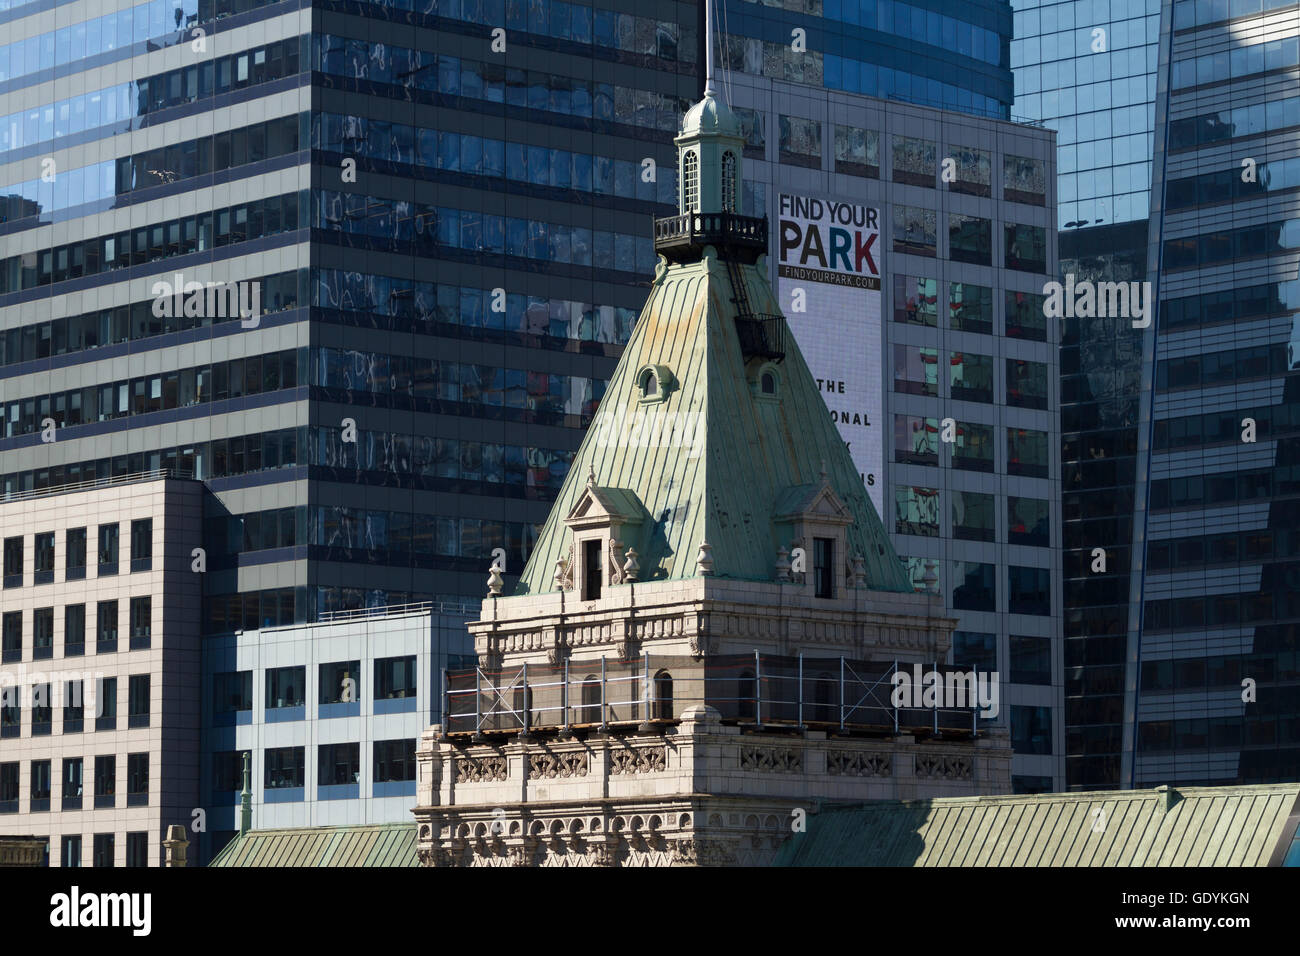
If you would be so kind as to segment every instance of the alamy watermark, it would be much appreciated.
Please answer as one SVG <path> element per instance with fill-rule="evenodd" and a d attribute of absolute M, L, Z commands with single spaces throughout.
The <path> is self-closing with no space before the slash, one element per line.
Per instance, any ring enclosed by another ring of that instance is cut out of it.
<path fill-rule="evenodd" d="M 1133 328 L 1147 328 L 1151 324 L 1153 300 L 1152 283 L 1148 281 L 1140 282 L 1105 282 L 1077 281 L 1074 273 L 1068 273 L 1064 284 L 1054 281 L 1044 285 L 1043 313 L 1047 318 L 1131 318 Z"/>
<path fill-rule="evenodd" d="M 186 282 L 183 273 L 173 275 L 174 283 L 161 278 L 150 287 L 154 298 L 152 309 L 154 317 L 167 318 L 187 317 L 216 319 L 239 317 L 243 328 L 256 328 L 260 321 L 261 288 L 258 280 L 246 280 L 230 282 L 202 282 L 195 280 Z"/>
<path fill-rule="evenodd" d="M 683 448 L 690 459 L 698 458 L 704 450 L 706 438 L 705 417 L 702 411 L 670 411 L 658 406 L 633 410 L 626 406 L 599 411 L 593 427 L 597 447 L 650 448 Z"/>
<path fill-rule="evenodd" d="M 913 664 L 911 673 L 899 666 L 892 677 L 893 690 L 891 700 L 895 708 L 935 708 L 956 709 L 970 707 L 980 709 L 980 716 L 989 719 L 996 717 L 999 710 L 999 681 L 997 671 L 951 671 L 944 673 L 936 670 L 922 671 L 922 664 Z"/>

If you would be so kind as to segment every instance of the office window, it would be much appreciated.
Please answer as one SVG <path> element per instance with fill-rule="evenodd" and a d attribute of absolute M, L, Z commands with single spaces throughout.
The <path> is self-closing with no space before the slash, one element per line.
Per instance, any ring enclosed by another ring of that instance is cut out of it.
<path fill-rule="evenodd" d="M 128 832 L 126 836 L 126 867 L 145 867 L 149 866 L 148 837 L 148 831 Z"/>
<path fill-rule="evenodd" d="M 62 867 L 82 867 L 82 839 L 80 835 L 66 835 L 61 838 L 60 863 Z"/>
<path fill-rule="evenodd" d="M 2 649 L 1 653 L 4 663 L 21 661 L 23 652 L 22 629 L 22 611 L 10 611 L 3 614 L 0 630 L 2 630 Z"/>
<path fill-rule="evenodd" d="M 936 349 L 904 345 L 894 345 L 894 392 L 938 397 L 937 373 L 938 353 Z"/>
<path fill-rule="evenodd" d="M 1040 707 L 1012 705 L 1010 709 L 1011 737 L 1013 753 L 1032 754 L 1052 754 L 1051 725 L 1051 713 L 1049 707 Z"/>
<path fill-rule="evenodd" d="M 814 538 L 813 561 L 815 595 L 819 598 L 833 598 L 835 594 L 834 540 L 829 538 Z"/>
<path fill-rule="evenodd" d="M 937 213 L 933 210 L 896 204 L 893 207 L 893 251 L 931 257 L 935 257 L 937 248 Z"/>
<path fill-rule="evenodd" d="M 93 840 L 93 867 L 113 867 L 115 863 L 115 834 L 95 834 Z"/>
<path fill-rule="evenodd" d="M 110 525 L 99 525 L 98 530 L 98 569 L 97 573 L 101 576 L 117 574 L 118 568 L 119 534 L 119 525 L 115 523 Z"/>
<path fill-rule="evenodd" d="M 0 738 L 11 738 L 20 736 L 21 726 L 21 687 L 15 684 L 0 688 Z"/>
<path fill-rule="evenodd" d="M 305 705 L 305 666 L 273 668 L 267 671 L 266 708 L 271 709 L 300 707 Z"/>
<path fill-rule="evenodd" d="M 118 635 L 118 604 L 116 600 L 97 602 L 97 653 L 116 652 Z"/>
<path fill-rule="evenodd" d="M 319 665 L 319 703 L 323 705 L 361 701 L 360 682 L 361 669 L 359 660 L 323 664 Z"/>
<path fill-rule="evenodd" d="M 300 788 L 304 786 L 305 755 L 305 747 L 271 748 L 266 750 L 264 756 L 265 765 L 264 784 L 265 789 L 277 789 Z"/>
<path fill-rule="evenodd" d="M 993 400 L 993 357 L 964 352 L 951 352 L 949 359 L 950 383 L 950 395 L 955 400 L 980 402 L 991 404 Z"/>
<path fill-rule="evenodd" d="M 415 697 L 417 692 L 416 671 L 416 656 L 411 656 L 381 659 L 375 661 L 375 696 L 376 700 Z"/>
<path fill-rule="evenodd" d="M 252 671 L 247 671 L 218 673 L 214 677 L 214 712 L 219 713 L 227 713 L 252 710 Z"/>
<path fill-rule="evenodd" d="M 879 141 L 880 133 L 874 130 L 866 130 L 837 124 L 834 128 L 835 172 L 871 178 L 879 178 L 880 172 Z"/>
<path fill-rule="evenodd" d="M 50 759 L 31 760 L 30 812 L 45 812 L 50 810 L 50 804 L 52 788 L 52 764 Z"/>
<path fill-rule="evenodd" d="M 116 729 L 117 686 L 117 678 L 99 678 L 96 683 L 96 731 Z"/>
<path fill-rule="evenodd" d="M 79 656 L 84 654 L 85 629 L 85 604 L 77 604 L 65 606 L 64 656 Z"/>
<path fill-rule="evenodd" d="M 128 727 L 146 727 L 150 725 L 150 705 L 151 675 L 147 674 L 129 675 L 128 688 Z"/>
<path fill-rule="evenodd" d="M 1051 642 L 1049 638 L 1011 635 L 1009 639 L 1010 655 L 1010 678 L 1011 682 L 1045 685 L 1051 685 Z"/>
<path fill-rule="evenodd" d="M 939 536 L 939 493 L 937 489 L 913 486 L 896 487 L 896 533 L 935 537 Z"/>
<path fill-rule="evenodd" d="M 31 736 L 51 735 L 52 731 L 52 703 L 51 684 L 47 682 L 33 685 L 31 692 Z"/>
<path fill-rule="evenodd" d="M 1047 231 L 1042 227 L 1011 224 L 1005 224 L 1004 229 L 1004 266 L 1009 269 L 1033 273 L 1045 273 L 1047 256 Z"/>
<path fill-rule="evenodd" d="M 1005 295 L 1005 323 L 1007 336 L 1034 341 L 1047 341 L 1047 322 L 1044 312 L 1045 296 L 1035 294 L 1008 290 Z"/>
<path fill-rule="evenodd" d="M 62 810 L 78 809 L 82 808 L 83 780 L 83 763 L 82 758 L 64 758 L 62 766 Z"/>
<path fill-rule="evenodd" d="M 63 734 L 80 732 L 83 730 L 84 710 L 83 692 L 85 684 L 81 680 L 65 682 L 62 727 Z"/>
<path fill-rule="evenodd" d="M 144 806 L 148 804 L 149 786 L 149 753 L 127 754 L 127 773 L 128 777 L 127 806 Z"/>
<path fill-rule="evenodd" d="M 940 591 L 939 560 L 932 558 L 899 556 L 905 572 L 913 587 L 914 591 L 938 595 Z"/>
<path fill-rule="evenodd" d="M 797 165 L 817 169 L 821 169 L 821 123 L 809 119 L 780 115 L 779 160 L 783 164 Z"/>
<path fill-rule="evenodd" d="M 991 197 L 991 156 L 989 152 L 971 147 L 957 146 L 950 146 L 949 149 L 956 164 L 955 180 L 947 184 L 950 191 L 986 197 Z"/>
<path fill-rule="evenodd" d="M 985 672 L 994 672 L 998 670 L 997 659 L 997 635 L 993 633 L 962 631 L 953 631 L 953 664 L 957 667 Z"/>
<path fill-rule="evenodd" d="M 152 620 L 152 608 L 150 596 L 131 598 L 129 607 L 130 623 L 130 646 L 132 650 L 149 648 L 151 644 Z"/>
<path fill-rule="evenodd" d="M 1004 198 L 1011 201 L 1042 206 L 1045 205 L 1047 185 L 1046 165 L 1043 160 L 1034 159 L 1006 154 L 1004 158 Z"/>
<path fill-rule="evenodd" d="M 955 429 L 955 440 L 951 446 L 953 467 L 965 470 L 992 472 L 994 468 L 994 427 L 974 423 L 957 421 L 954 425 Z"/>
<path fill-rule="evenodd" d="M 115 805 L 116 783 L 116 755 L 99 755 L 95 757 L 94 774 L 95 789 L 94 794 L 96 808 L 110 808 Z"/>
<path fill-rule="evenodd" d="M 1008 405 L 1030 408 L 1043 409 L 1048 408 L 1048 370 L 1046 364 L 1024 360 L 1006 359 L 1006 399 Z"/>
<path fill-rule="evenodd" d="M 936 174 L 936 146 L 933 141 L 917 138 L 902 137 L 895 135 L 893 139 L 893 182 L 904 183 L 933 188 Z"/>
<path fill-rule="evenodd" d="M 85 575 L 86 559 L 86 544 L 87 540 L 86 527 L 67 529 L 65 536 L 65 580 L 83 579 Z"/>
<path fill-rule="evenodd" d="M 927 326 L 932 328 L 937 327 L 937 280 L 913 276 L 895 275 L 894 282 L 894 321 L 903 323 Z"/>
<path fill-rule="evenodd" d="M 1049 502 L 1044 500 L 1014 497 L 1008 497 L 1008 539 L 1010 543 L 1046 547 L 1050 546 Z"/>
<path fill-rule="evenodd" d="M 0 814 L 9 813 L 17 813 L 19 809 L 19 780 L 20 762 L 6 762 L 0 764 Z"/>
<path fill-rule="evenodd" d="M 35 551 L 34 584 L 52 583 L 54 579 L 55 553 L 55 536 L 54 532 L 37 533 L 34 539 Z"/>
<path fill-rule="evenodd" d="M 1007 466 L 1008 474 L 1047 478 L 1049 473 L 1048 433 L 1027 429 L 1007 428 L 1008 461 Z"/>
<path fill-rule="evenodd" d="M 133 520 L 131 524 L 131 572 L 150 570 L 152 565 L 153 541 L 152 518 Z"/>
<path fill-rule="evenodd" d="M 340 744 L 320 745 L 318 753 L 319 786 L 333 786 L 358 783 L 360 776 L 360 743 L 342 743 Z"/>
<path fill-rule="evenodd" d="M 3 588 L 21 587 L 23 583 L 23 539 L 20 535 L 4 539 L 3 550 Z"/>
<path fill-rule="evenodd" d="M 948 217 L 949 227 L 949 259 L 953 261 L 984 265 L 991 265 L 991 247 L 992 225 L 990 220 L 964 214 L 950 213 Z"/>
<path fill-rule="evenodd" d="M 986 334 L 993 334 L 993 300 L 991 288 L 968 283 L 953 282 L 949 284 L 949 326 L 956 330 Z"/>
<path fill-rule="evenodd" d="M 955 584 L 952 597 L 953 609 L 996 612 L 996 569 L 994 565 L 975 562 L 959 562 L 954 562 L 954 580 Z"/>
<path fill-rule="evenodd" d="M 238 751 L 213 752 L 212 772 L 213 776 L 213 790 L 218 791 L 242 791 L 243 785 L 243 753 Z M 253 784 L 250 779 L 250 789 Z"/>
<path fill-rule="evenodd" d="M 894 441 L 895 457 L 896 462 L 934 465 L 938 465 L 939 420 L 934 418 L 924 418 L 913 416 L 895 415 Z"/>
<path fill-rule="evenodd" d="M 416 780 L 416 739 L 411 739 L 378 741 L 374 742 L 374 783 L 410 781 Z"/>
<path fill-rule="evenodd" d="M 996 530 L 995 496 L 976 492 L 962 491 L 952 491 L 950 495 L 952 503 L 953 536 L 958 539 L 994 542 Z"/>
<path fill-rule="evenodd" d="M 1047 569 L 1015 566 L 1008 566 L 1009 605 L 1008 610 L 1012 613 L 1039 615 L 1051 615 L 1050 573 Z"/>
<path fill-rule="evenodd" d="M 53 654 L 54 626 L 54 608 L 38 608 L 33 612 L 34 630 L 33 659 L 51 658 Z"/>

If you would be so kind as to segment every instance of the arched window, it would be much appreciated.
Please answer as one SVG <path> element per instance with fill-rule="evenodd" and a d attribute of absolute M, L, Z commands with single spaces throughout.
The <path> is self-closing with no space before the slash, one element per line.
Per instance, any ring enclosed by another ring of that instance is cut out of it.
<path fill-rule="evenodd" d="M 601 688 L 599 679 L 594 675 L 589 675 L 582 681 L 581 696 L 582 703 L 579 722 L 592 724 L 601 722 Z"/>
<path fill-rule="evenodd" d="M 647 369 L 642 373 L 641 380 L 641 388 L 643 396 L 648 397 L 652 397 L 657 395 L 659 391 L 659 383 L 657 377 L 652 369 Z"/>
<path fill-rule="evenodd" d="M 699 211 L 699 163 L 698 154 L 693 150 L 688 150 L 683 158 L 682 199 L 682 211 L 687 213 Z"/>
<path fill-rule="evenodd" d="M 654 718 L 660 720 L 672 720 L 674 716 L 673 681 L 670 673 L 665 670 L 660 670 L 656 675 L 654 681 L 654 707 L 652 711 Z"/>
<path fill-rule="evenodd" d="M 755 675 L 753 671 L 747 669 L 742 671 L 737 683 L 736 703 L 738 717 L 742 720 L 754 720 L 756 715 L 756 686 Z"/>
<path fill-rule="evenodd" d="M 771 371 L 765 371 L 761 377 L 761 390 L 763 394 L 772 395 L 776 394 L 776 377 Z"/>
<path fill-rule="evenodd" d="M 722 211 L 727 212 L 737 212 L 736 194 L 737 190 L 737 162 L 735 154 L 729 150 L 723 154 L 722 163 Z"/>

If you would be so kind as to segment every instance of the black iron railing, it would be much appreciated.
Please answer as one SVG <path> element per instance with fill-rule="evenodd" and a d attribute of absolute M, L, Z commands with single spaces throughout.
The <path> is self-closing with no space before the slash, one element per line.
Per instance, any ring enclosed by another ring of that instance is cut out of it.
<path fill-rule="evenodd" d="M 786 330 L 784 318 L 780 315 L 762 314 L 739 315 L 735 320 L 742 351 L 746 357 L 760 357 L 779 361 L 784 358 L 786 346 L 785 341 Z"/>
<path fill-rule="evenodd" d="M 756 254 L 766 251 L 768 239 L 768 219 L 728 213 L 690 213 L 656 220 L 654 226 L 655 249 L 671 258 L 680 258 L 681 253 L 712 245 L 730 249 L 750 249 Z"/>

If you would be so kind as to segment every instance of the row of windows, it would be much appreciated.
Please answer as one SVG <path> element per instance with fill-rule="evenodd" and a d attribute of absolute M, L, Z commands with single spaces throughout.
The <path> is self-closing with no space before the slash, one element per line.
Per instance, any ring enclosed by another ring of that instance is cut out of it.
<path fill-rule="evenodd" d="M 116 600 L 102 600 L 97 603 L 94 635 L 96 654 L 117 653 L 120 621 L 120 602 Z M 152 600 L 149 595 L 129 599 L 129 650 L 147 649 L 151 646 L 152 624 Z M 86 640 L 86 604 L 73 604 L 64 607 L 63 657 L 84 656 Z M 55 630 L 55 608 L 47 607 L 33 609 L 31 634 L 33 639 L 31 660 L 53 658 Z M 26 657 L 22 611 L 4 612 L 2 619 L 2 655 L 5 663 L 22 661 Z"/>
<path fill-rule="evenodd" d="M 150 867 L 149 835 L 147 831 L 135 831 L 125 833 L 125 865 L 129 867 Z M 117 833 L 94 833 L 93 838 L 93 867 L 115 867 L 115 850 Z M 59 866 L 77 868 L 83 866 L 83 834 L 61 836 Z M 48 867 L 50 850 L 48 837 L 43 836 L 36 838 L 44 841 L 44 865 Z M 223 5 L 230 0 L 221 0 Z"/>
<path fill-rule="evenodd" d="M 1290 528 L 1278 528 L 1274 530 L 1235 532 L 1195 536 L 1148 542 L 1146 567 L 1151 573 L 1174 569 L 1183 570 L 1211 565 L 1266 562 L 1275 559 L 1300 557 L 1300 533 Z M 1279 521 L 1300 520 L 1295 501 L 1281 501 L 1272 504 L 1273 513 L 1282 512 L 1274 519 Z"/>
<path fill-rule="evenodd" d="M 934 210 L 895 204 L 893 208 L 893 251 L 933 258 L 937 256 L 937 231 L 938 213 Z M 948 216 L 949 259 L 986 265 L 992 265 L 992 222 L 982 218 L 952 213 Z M 1008 269 L 1034 273 L 1046 272 L 1047 236 L 1044 227 L 1004 224 L 1003 266 Z"/>
<path fill-rule="evenodd" d="M 1011 683 L 1050 685 L 1052 681 L 1051 666 L 1051 638 L 1009 635 L 1009 669 L 998 667 L 997 635 L 993 633 L 954 631 L 952 657 L 954 666 L 1004 674 Z"/>
<path fill-rule="evenodd" d="M 895 462 L 931 465 L 939 465 L 939 444 L 951 446 L 952 466 L 961 469 L 992 472 L 994 468 L 994 426 L 960 421 L 952 422 L 952 441 L 943 441 L 941 434 L 943 426 L 939 419 L 895 414 L 894 425 Z M 1049 433 L 1028 429 L 1008 427 L 1006 431 L 1008 474 L 1045 478 L 1049 475 Z"/>
<path fill-rule="evenodd" d="M 1238 79 L 1264 72 L 1300 65 L 1300 36 L 1252 43 L 1239 42 L 1230 50 L 1175 60 L 1172 64 L 1172 86 L 1173 90 Z"/>
<path fill-rule="evenodd" d="M 1184 449 L 1191 446 L 1241 441 L 1244 419 L 1251 418 L 1256 422 L 1256 440 L 1279 439 L 1300 428 L 1300 403 L 1295 403 L 1224 411 L 1157 420 L 1153 429 L 1153 447 L 1158 450 Z"/>
<path fill-rule="evenodd" d="M 414 91 L 426 94 L 415 99 L 435 104 L 438 97 L 458 97 L 590 120 L 618 123 L 666 132 L 676 132 L 680 116 L 692 105 L 682 97 L 542 71 L 517 69 L 498 62 L 485 62 L 327 34 L 313 34 L 313 68 L 325 75 L 321 84 L 409 101 Z"/>
<path fill-rule="evenodd" d="M 964 57 L 971 57 L 996 66 L 1006 66 L 1006 53 L 1000 34 L 967 21 L 923 7 L 904 3 L 899 0 L 825 0 L 825 19 L 874 29 L 893 36 L 918 41 Z M 835 28 L 827 23 L 823 29 L 831 31 Z M 759 4 L 761 0 L 744 0 Z"/>
<path fill-rule="evenodd" d="M 953 583 L 950 606 L 957 610 L 997 612 L 997 566 L 978 562 L 953 561 Z M 1008 598 L 1006 611 L 1010 613 L 1047 616 L 1051 614 L 1051 577 L 1049 569 L 1007 565 Z M 900 556 L 905 572 L 917 592 L 941 594 L 940 559 Z"/>
<path fill-rule="evenodd" d="M 131 525 L 130 571 L 149 571 L 152 566 L 153 542 L 152 518 L 132 520 Z M 52 583 L 56 561 L 55 531 L 37 533 L 33 536 L 34 554 L 33 584 Z M 119 522 L 98 525 L 98 573 L 100 577 L 118 574 L 119 552 Z M 87 533 L 86 526 L 65 530 L 65 580 L 85 578 Z M 24 573 L 24 536 L 5 537 L 3 548 L 3 579 L 5 588 L 22 586 Z"/>
<path fill-rule="evenodd" d="M 277 234 L 293 232 L 308 221 L 308 190 L 233 205 L 212 211 L 136 228 L 113 235 L 24 253 L 0 261 L 0 294 L 19 291 L 84 276 L 90 276 Z"/>
<path fill-rule="evenodd" d="M 1259 164 L 1255 171 L 1255 179 L 1243 182 L 1243 169 L 1239 166 L 1232 168 L 1171 180 L 1166 184 L 1166 208 L 1170 211 L 1223 202 L 1249 199 L 1269 193 L 1275 193 L 1300 187 L 1300 157 Z"/>
<path fill-rule="evenodd" d="M 118 807 L 118 754 L 104 754 L 93 757 L 93 785 L 92 800 L 86 801 L 83 796 L 83 767 L 89 758 L 75 757 L 62 757 L 61 802 L 52 808 L 52 760 L 32 760 L 28 782 L 28 812 L 47 812 L 57 810 L 109 809 Z M 128 753 L 125 760 L 126 807 L 148 806 L 149 790 L 149 753 Z M 20 813 L 21 790 L 19 777 L 21 766 L 17 761 L 0 763 L 0 813 Z"/>
<path fill-rule="evenodd" d="M 1195 475 L 1185 477 L 1151 481 L 1150 510 L 1191 507 L 1208 507 L 1252 501 L 1268 500 L 1279 496 L 1300 494 L 1300 466 L 1290 465 L 1269 469 L 1221 474 Z"/>
<path fill-rule="evenodd" d="M 324 113 L 313 116 L 312 147 L 351 157 L 364 157 L 414 168 L 399 171 L 406 175 L 420 175 L 423 170 L 440 170 L 474 175 L 503 177 L 516 182 L 593 194 L 676 205 L 676 171 L 669 166 L 656 169 L 653 181 L 644 176 L 640 160 L 619 160 L 587 152 L 578 152 L 378 120 L 363 116 Z"/>
<path fill-rule="evenodd" d="M 78 207 L 160 185 L 177 183 L 194 177 L 296 152 L 305 138 L 299 135 L 307 128 L 307 113 L 284 117 L 87 166 L 59 170 L 57 182 L 38 178 L 4 187 L 5 196 L 0 199 L 0 222 L 8 222 Z"/>
<path fill-rule="evenodd" d="M 0 117 L 0 152 L 26 148 L 31 150 L 64 136 L 107 127 L 105 135 L 113 135 L 124 122 L 171 107 L 194 103 L 223 93 L 297 74 L 308 50 L 306 35 L 292 38 L 129 82 L 98 89 Z"/>
<path fill-rule="evenodd" d="M 376 740 L 373 745 L 372 783 L 414 782 L 416 739 Z M 359 783 L 361 774 L 360 743 L 318 744 L 318 785 L 323 788 Z M 306 774 L 305 747 L 267 748 L 264 752 L 264 768 L 263 787 L 267 790 L 282 790 L 303 788 Z M 238 751 L 216 752 L 212 756 L 213 790 L 219 793 L 235 793 L 243 788 L 243 753 Z M 325 792 L 324 797 L 358 796 L 355 794 Z"/>
<path fill-rule="evenodd" d="M 372 666 L 374 699 L 379 700 L 406 699 L 417 697 L 418 681 L 415 655 L 375 659 Z M 320 663 L 317 702 L 321 706 L 343 703 L 359 703 L 363 698 L 361 661 Z M 266 669 L 264 708 L 268 711 L 303 707 L 306 702 L 306 666 L 300 665 Z M 213 708 L 216 714 L 251 711 L 253 704 L 252 671 L 235 671 L 214 674 Z"/>
<path fill-rule="evenodd" d="M 98 732 L 118 729 L 119 683 L 117 677 L 91 678 L 90 686 L 93 696 L 87 691 L 85 679 L 31 685 L 26 695 L 30 719 L 29 736 L 50 735 L 52 728 L 52 717 L 55 710 L 61 711 L 62 734 L 81 733 L 88 729 Z M 138 674 L 127 677 L 127 728 L 141 728 L 150 726 L 151 679 L 149 674 Z M 21 687 L 12 684 L 0 691 L 0 738 L 20 737 L 23 696 Z M 87 707 L 93 720 L 93 728 L 86 728 Z"/>
<path fill-rule="evenodd" d="M 1177 751 L 1210 750 L 1237 750 L 1243 747 L 1289 745 L 1300 743 L 1300 715 L 1261 715 L 1248 718 L 1236 717 L 1201 718 L 1155 721 L 1142 721 L 1139 725 L 1139 748 L 1143 754 Z"/>
<path fill-rule="evenodd" d="M 990 335 L 994 334 L 993 289 L 969 283 L 948 282 L 948 327 L 955 330 Z M 894 281 L 894 321 L 938 328 L 939 300 L 939 283 L 936 279 L 896 274 Z M 1043 309 L 1045 296 L 1006 289 L 1004 301 L 1004 333 L 1006 337 L 1047 342 L 1047 322 Z"/>
<path fill-rule="evenodd" d="M 586 267 L 595 265 L 643 276 L 652 274 L 655 260 L 653 240 L 647 236 L 625 234 L 529 219 L 501 216 L 384 197 L 320 190 L 315 194 L 313 226 L 327 231 L 412 244 L 416 255 L 441 247 L 481 253 L 494 253 Z"/>
<path fill-rule="evenodd" d="M 1294 650 L 1281 652 L 1234 655 L 1219 655 L 1181 660 L 1145 661 L 1141 664 L 1141 692 L 1156 691 L 1166 692 L 1230 688 L 1240 691 L 1243 678 L 1250 677 L 1261 683 L 1288 682 L 1300 681 L 1300 656 Z"/>
<path fill-rule="evenodd" d="M 938 489 L 915 486 L 902 486 L 895 489 L 895 533 L 934 537 L 940 536 L 940 505 L 941 493 Z M 995 495 L 956 490 L 944 493 L 951 498 L 952 534 L 955 539 L 994 541 L 996 532 Z M 1050 506 L 1049 501 L 1011 496 L 1006 499 L 1009 543 L 1046 547 L 1050 546 Z"/>
<path fill-rule="evenodd" d="M 1230 594 L 1201 597 L 1187 596 L 1172 599 L 1150 600 L 1146 601 L 1143 623 L 1144 631 L 1193 630 L 1209 627 L 1234 627 L 1259 623 L 1270 623 L 1283 618 L 1300 617 L 1300 581 L 1296 565 L 1279 566 L 1279 571 L 1286 571 L 1286 585 L 1279 583 L 1279 590 L 1247 594 Z"/>
<path fill-rule="evenodd" d="M 437 594 L 378 588 L 367 589 L 337 586 L 318 586 L 314 588 L 301 586 L 226 594 L 211 595 L 204 599 L 204 633 L 225 633 L 305 622 L 334 611 L 389 607 L 427 601 L 449 605 L 455 614 L 476 615 L 482 598 L 450 594 Z M 482 590 L 476 584 L 474 592 Z"/>
<path fill-rule="evenodd" d="M 1156 387 L 1158 391 L 1222 384 L 1284 373 L 1292 369 L 1293 360 L 1290 355 L 1290 348 L 1286 343 L 1214 352 L 1160 361 L 1157 366 Z M 1300 368 L 1300 356 L 1295 356 L 1295 365 Z"/>
<path fill-rule="evenodd" d="M 993 404 L 995 393 L 993 357 L 962 351 L 946 351 L 948 370 L 948 396 L 955 400 Z M 894 392 L 939 397 L 939 373 L 940 349 L 895 344 L 894 349 Z M 1048 408 L 1048 373 L 1047 364 L 1015 359 L 1005 359 L 1006 405 L 1040 409 Z"/>
<path fill-rule="evenodd" d="M 1194 148 L 1245 136 L 1252 136 L 1300 125 L 1300 96 L 1289 96 L 1270 100 L 1269 102 L 1237 106 L 1229 106 L 1192 117 L 1171 121 L 1169 125 L 1169 151 L 1174 151 Z"/>
<path fill-rule="evenodd" d="M 1160 323 L 1166 327 L 1209 325 L 1241 321 L 1247 319 L 1300 310 L 1300 279 L 1246 286 L 1164 300 L 1160 304 Z M 1077 319 L 1067 320 L 1067 334 L 1071 325 L 1077 323 Z"/>
<path fill-rule="evenodd" d="M 189 368 L 9 402 L 4 407 L 3 437 L 10 437 L 38 432 L 47 418 L 52 418 L 59 428 L 123 418 L 294 388 L 305 378 L 309 350 L 302 348 Z"/>
<path fill-rule="evenodd" d="M 309 532 L 311 543 L 330 550 L 323 556 L 335 560 L 369 560 L 395 566 L 429 564 L 425 559 L 436 557 L 461 558 L 484 567 L 496 549 L 506 551 L 507 567 L 514 573 L 522 569 L 530 554 L 537 535 L 536 527 L 528 523 L 471 518 L 446 517 L 425 513 L 393 512 L 353 508 L 315 508 L 310 511 L 311 525 Z"/>
<path fill-rule="evenodd" d="M 1262 12 L 1291 6 L 1294 0 L 1176 0 L 1173 10 L 1174 19 L 1173 24 L 1175 30 L 1181 30 Z"/>

